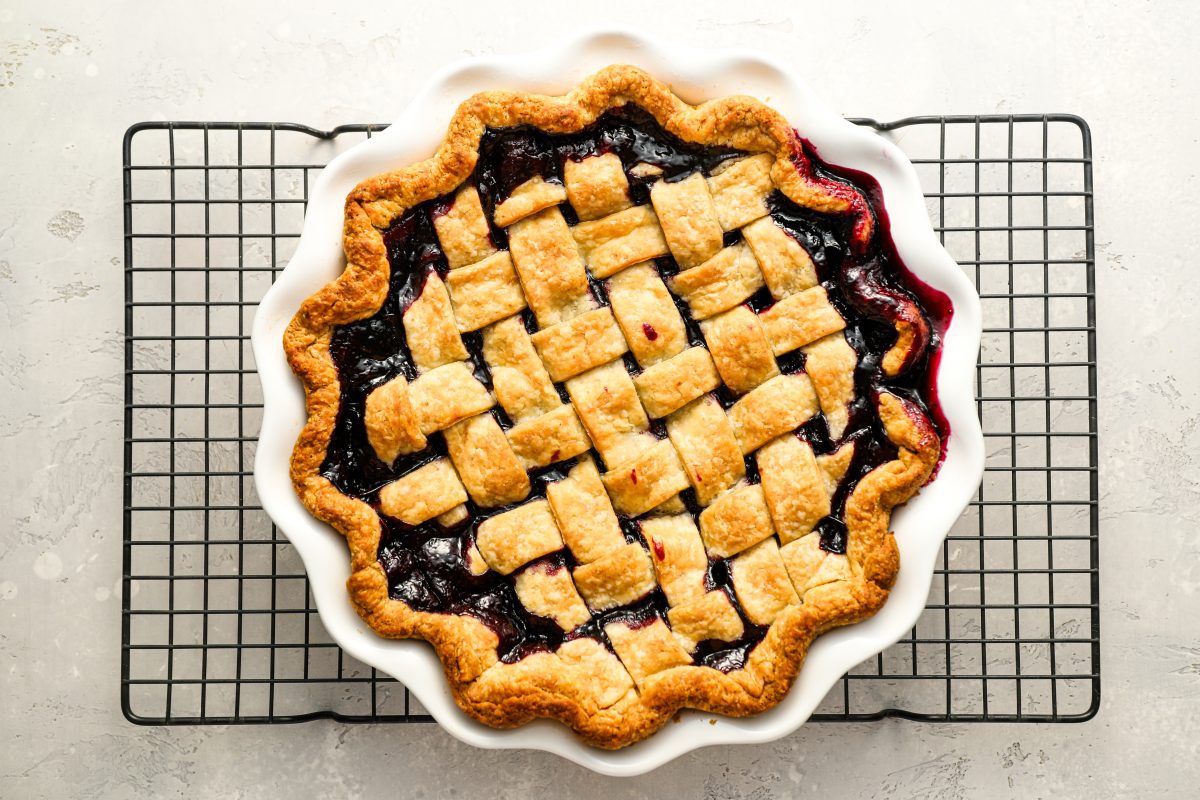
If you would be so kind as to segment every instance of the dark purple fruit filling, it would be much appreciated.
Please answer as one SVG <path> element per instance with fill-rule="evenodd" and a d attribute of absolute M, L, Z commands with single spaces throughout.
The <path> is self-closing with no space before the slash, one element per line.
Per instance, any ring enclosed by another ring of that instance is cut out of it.
<path fill-rule="evenodd" d="M 770 216 L 808 251 L 831 301 L 846 320 L 845 336 L 859 357 L 855 377 L 857 393 L 845 436 L 834 442 L 821 415 L 796 431 L 821 455 L 853 439 L 857 445 L 850 469 L 833 497 L 831 514 L 818 525 L 824 550 L 846 552 L 845 500 L 859 480 L 873 468 L 896 457 L 896 448 L 886 437 L 871 398 L 882 388 L 902 395 L 928 411 L 943 440 L 948 432 L 934 390 L 939 342 L 952 313 L 946 297 L 912 277 L 895 252 L 878 185 L 867 175 L 824 165 L 806 142 L 801 157 L 816 178 L 850 197 L 865 196 L 877 228 L 866 249 L 852 244 L 862 219 L 819 213 L 800 207 L 777 191 L 769 199 Z M 448 209 L 449 198 L 441 197 L 410 209 L 383 233 L 391 270 L 388 298 L 374 316 L 336 328 L 329 348 L 341 381 L 341 406 L 321 472 L 343 493 L 378 507 L 378 489 L 446 452 L 442 436 L 430 436 L 427 450 L 399 458 L 391 467 L 378 460 L 368 442 L 363 419 L 366 397 L 372 389 L 396 376 L 416 377 L 401 322 L 403 313 L 420 294 L 427 274 L 448 271 L 431 219 Z M 465 614 L 481 620 L 499 636 L 501 658 L 507 663 L 585 635 L 607 643 L 603 625 L 619 619 L 636 626 L 666 617 L 666 600 L 658 589 L 628 606 L 604 612 L 571 633 L 525 609 L 516 596 L 513 576 L 471 574 L 466 556 L 481 521 L 508 509 L 481 509 L 469 501 L 467 519 L 448 529 L 431 521 L 414 527 L 381 515 L 382 529 L 378 558 L 387 576 L 390 596 L 420 611 Z M 560 182 L 564 160 L 609 152 L 619 156 L 627 172 L 638 162 L 658 166 L 667 180 L 683 178 L 697 170 L 706 173 L 740 152 L 692 145 L 667 133 L 643 109 L 627 106 L 609 111 L 580 134 L 554 135 L 530 128 L 488 129 L 482 140 L 474 179 L 489 220 L 495 206 L 531 176 Z M 885 377 L 880 362 L 896 339 L 894 322 L 915 310 L 928 322 L 929 342 L 897 377 Z M 701 642 L 695 661 L 725 671 L 740 668 L 767 629 L 750 624 L 743 616 L 746 633 L 739 642 Z M 714 559 L 706 575 L 707 588 L 725 590 L 740 614 L 726 559 Z M 564 478 L 573 460 L 531 474 L 531 498 L 544 497 L 548 483 Z M 491 376 L 481 353 L 481 334 L 464 335 L 477 378 L 491 389 Z M 629 175 L 632 200 L 638 205 L 649 203 L 649 187 L 658 177 Z M 692 344 L 704 344 L 699 327 L 683 299 L 675 298 Z M 804 369 L 804 355 L 798 350 L 779 359 L 780 370 L 793 373 Z M 543 558 L 550 567 L 573 569 L 576 563 L 568 550 Z M 646 546 L 635 519 L 621 519 L 626 540 Z M 748 301 L 759 312 L 774 301 L 764 289 Z M 670 257 L 655 260 L 664 277 L 680 269 Z M 715 394 L 726 409 L 737 399 L 724 387 Z M 691 513 L 699 513 L 693 490 L 682 494 Z M 755 458 L 746 458 L 748 480 L 758 481 Z M 493 409 L 503 429 L 512 426 L 500 407 Z M 503 230 L 492 229 L 497 246 L 508 246 Z M 604 284 L 592 281 L 593 293 L 604 302 Z M 570 224 L 577 220 L 566 204 L 561 208 Z M 531 313 L 525 312 L 526 328 L 536 329 Z M 658 333 L 645 324 L 645 335 L 652 340 Z M 627 357 L 627 368 L 637 374 L 637 363 Z M 665 437 L 661 420 L 651 430 Z"/>

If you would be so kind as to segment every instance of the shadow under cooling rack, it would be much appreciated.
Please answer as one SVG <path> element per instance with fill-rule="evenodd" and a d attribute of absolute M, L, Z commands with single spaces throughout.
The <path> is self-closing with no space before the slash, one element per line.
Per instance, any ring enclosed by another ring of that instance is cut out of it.
<path fill-rule="evenodd" d="M 299 237 L 310 184 L 325 163 L 383 126 L 347 125 L 328 132 L 286 123 L 143 123 L 128 130 L 124 143 L 126 322 L 125 480 L 122 699 L 127 718 L 144 724 L 290 722 L 316 718 L 411 722 L 431 719 L 402 686 L 340 652 L 319 622 L 299 557 L 259 507 L 251 476 L 262 401 L 248 336 L 256 304 L 291 256 Z M 891 137 L 916 164 L 937 233 L 981 293 L 985 323 L 975 391 L 987 445 L 987 467 L 977 496 L 948 536 L 922 618 L 904 640 L 852 670 L 826 698 L 815 720 L 864 720 L 890 716 L 945 721 L 1075 721 L 1091 718 L 1099 704 L 1098 539 L 1093 217 L 1090 136 L 1084 121 L 1068 115 L 918 117 L 887 123 L 859 120 Z"/>

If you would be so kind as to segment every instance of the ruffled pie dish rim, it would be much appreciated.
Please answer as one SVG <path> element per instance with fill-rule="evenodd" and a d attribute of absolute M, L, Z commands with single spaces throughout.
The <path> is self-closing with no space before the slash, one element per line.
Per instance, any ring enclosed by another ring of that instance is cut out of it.
<path fill-rule="evenodd" d="M 472 176 L 485 129 L 529 126 L 552 133 L 579 133 L 605 112 L 629 102 L 647 111 L 668 133 L 692 144 L 772 155 L 774 184 L 792 201 L 810 210 L 853 217 L 851 248 L 864 248 L 876 231 L 864 197 L 843 184 L 820 180 L 808 167 L 798 136 L 782 116 L 756 99 L 731 96 L 691 106 L 650 75 L 632 66 L 614 65 L 598 71 L 561 97 L 496 90 L 470 96 L 456 111 L 444 141 L 432 158 L 366 179 L 346 198 L 344 238 L 347 267 L 341 275 L 303 303 L 284 334 L 284 349 L 305 390 L 309 418 L 296 443 L 291 463 L 292 482 L 306 509 L 344 534 L 350 550 L 352 574 L 346 586 L 359 614 L 381 637 L 425 639 L 435 647 L 457 703 L 467 714 L 492 727 L 510 728 L 547 716 L 565 724 L 591 746 L 616 749 L 652 735 L 684 707 L 736 717 L 771 709 L 790 690 L 812 639 L 825 631 L 869 617 L 884 603 L 899 566 L 899 552 L 888 529 L 892 508 L 910 498 L 928 480 L 941 454 L 941 441 L 921 410 L 896 395 L 882 393 L 874 399 L 888 439 L 898 448 L 898 458 L 873 469 L 852 489 L 846 507 L 848 578 L 813 589 L 776 619 L 740 668 L 725 672 L 699 665 L 674 666 L 653 675 L 612 705 L 604 705 L 606 689 L 589 659 L 570 666 L 551 654 L 534 654 L 512 663 L 501 661 L 496 635 L 482 622 L 468 615 L 418 611 L 390 596 L 387 579 L 378 557 L 383 525 L 370 505 L 342 493 L 321 472 L 340 406 L 340 383 L 329 346 L 335 328 L 374 314 L 386 303 L 390 274 L 383 232 L 406 211 L 422 203 L 453 193 Z M 883 358 L 884 373 L 895 374 L 928 331 L 912 330 L 926 323 L 897 320 L 897 343 Z"/>
<path fill-rule="evenodd" d="M 798 728 L 844 671 L 895 641 L 910 628 L 922 608 L 941 540 L 972 494 L 982 472 L 982 439 L 975 414 L 971 381 L 979 339 L 980 317 L 977 294 L 933 236 L 913 168 L 893 145 L 833 114 L 787 69 L 748 52 L 683 49 L 630 32 L 602 32 L 522 55 L 470 59 L 445 69 L 427 84 L 392 127 L 331 161 L 312 188 L 304 233 L 295 256 L 259 306 L 252 337 L 264 394 L 263 422 L 254 473 L 263 507 L 297 549 L 309 573 L 318 611 L 330 634 L 349 654 L 399 678 L 450 734 L 485 749 L 521 747 L 550 751 L 603 774 L 638 775 L 700 746 L 771 741 Z M 748 91 L 767 98 L 801 128 L 827 162 L 869 174 L 880 182 L 898 252 L 920 280 L 951 296 L 955 322 L 944 335 L 937 393 L 952 430 L 942 471 L 892 519 L 906 561 L 888 603 L 869 620 L 824 635 L 813 644 L 797 684 L 774 710 L 743 720 L 683 711 L 677 722 L 637 745 L 613 752 L 587 747 L 560 725 L 539 721 L 507 732 L 478 725 L 457 710 L 432 651 L 416 641 L 382 639 L 369 630 L 345 601 L 346 547 L 343 539 L 309 515 L 290 488 L 286 466 L 296 434 L 306 420 L 303 398 L 279 347 L 281 332 L 303 299 L 335 276 L 340 267 L 342 201 L 359 179 L 430 154 L 437 145 L 456 100 L 487 87 L 506 86 L 553 93 L 565 90 L 581 76 L 606 63 L 634 61 L 670 83 L 679 94 L 695 99 Z"/>

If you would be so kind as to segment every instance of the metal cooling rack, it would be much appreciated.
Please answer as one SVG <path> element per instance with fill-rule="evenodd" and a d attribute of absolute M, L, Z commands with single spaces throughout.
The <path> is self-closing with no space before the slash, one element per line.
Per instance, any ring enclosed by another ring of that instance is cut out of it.
<path fill-rule="evenodd" d="M 427 721 L 431 719 L 402 686 L 340 652 L 319 622 L 299 557 L 258 506 L 251 475 L 262 402 L 248 337 L 255 305 L 289 259 L 299 238 L 310 181 L 330 158 L 383 126 L 350 125 L 323 132 L 296 124 L 144 123 L 131 127 L 124 139 L 126 326 L 125 474 L 122 701 L 127 718 L 144 724 L 276 722 L 329 718 L 351 721 Z M 987 469 L 978 494 L 947 539 L 923 616 L 903 641 L 851 671 L 826 698 L 817 720 L 865 720 L 891 716 L 940 721 L 1076 721 L 1091 718 L 1099 704 L 1098 519 L 1094 261 L 1090 133 L 1082 119 L 1065 115 L 914 117 L 890 123 L 856 119 L 892 137 L 917 165 L 933 225 L 983 297 L 985 328 L 975 387 L 987 444 Z"/>

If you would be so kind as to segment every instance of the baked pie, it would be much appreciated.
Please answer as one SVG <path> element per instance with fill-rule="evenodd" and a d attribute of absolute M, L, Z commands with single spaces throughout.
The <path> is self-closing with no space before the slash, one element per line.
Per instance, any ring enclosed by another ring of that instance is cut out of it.
<path fill-rule="evenodd" d="M 815 636 L 872 615 L 884 603 L 900 563 L 888 519 L 934 473 L 945 433 L 931 388 L 940 332 L 950 314 L 944 297 L 906 273 L 892 246 L 876 185 L 867 176 L 826 166 L 779 114 L 752 98 L 732 97 L 691 106 L 639 69 L 613 65 L 562 97 L 487 91 L 461 105 L 434 157 L 362 182 L 347 198 L 344 231 L 346 271 L 303 304 L 284 337 L 289 362 L 306 387 L 308 419 L 291 458 L 294 486 L 309 510 L 345 535 L 353 558 L 348 593 L 364 620 L 383 637 L 427 639 L 436 649 L 458 704 L 472 717 L 499 728 L 555 717 L 593 745 L 616 749 L 649 736 L 683 707 L 741 716 L 771 708 L 787 693 Z"/>

